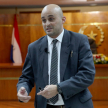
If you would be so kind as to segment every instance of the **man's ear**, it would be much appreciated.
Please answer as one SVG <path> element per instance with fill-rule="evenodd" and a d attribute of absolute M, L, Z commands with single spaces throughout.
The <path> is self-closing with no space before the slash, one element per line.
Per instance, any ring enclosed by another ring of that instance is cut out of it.
<path fill-rule="evenodd" d="M 66 17 L 64 15 L 62 18 L 62 23 L 64 24 L 66 20 Z"/>

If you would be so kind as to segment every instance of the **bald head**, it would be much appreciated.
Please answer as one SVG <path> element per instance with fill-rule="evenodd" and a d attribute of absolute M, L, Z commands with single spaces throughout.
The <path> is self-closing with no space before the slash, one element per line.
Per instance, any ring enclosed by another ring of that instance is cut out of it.
<path fill-rule="evenodd" d="M 42 16 L 42 13 L 47 12 L 45 11 L 50 12 L 48 11 L 54 12 L 59 15 L 61 16 L 59 17 L 63 17 L 63 13 L 62 10 L 58 5 L 54 4 L 48 4 L 50 5 L 46 5 L 43 9 L 41 14 Z"/>
<path fill-rule="evenodd" d="M 42 11 L 41 16 L 42 23 L 44 30 L 48 36 L 53 37 L 51 38 L 55 38 L 60 35 L 60 34 L 63 30 L 63 23 L 64 23 L 66 19 L 63 15 L 63 13 L 61 9 L 58 5 L 52 4 L 48 4 L 50 5 L 45 6 Z"/>

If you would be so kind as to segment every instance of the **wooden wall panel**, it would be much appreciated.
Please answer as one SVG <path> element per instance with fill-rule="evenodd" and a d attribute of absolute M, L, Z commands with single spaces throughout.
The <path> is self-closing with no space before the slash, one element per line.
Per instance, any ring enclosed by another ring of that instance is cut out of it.
<path fill-rule="evenodd" d="M 13 28 L 14 15 L 0 15 L 1 16 L 0 19 L 3 19 L 1 20 L 0 21 L 0 44 L 1 44 L 0 51 L 0 63 L 11 63 L 10 57 L 11 45 L 12 32 Z M 19 35 L 21 47 L 21 50 L 23 62 L 24 62 L 26 56 L 28 44 L 30 44 L 30 26 L 26 26 L 27 23 L 28 25 L 30 21 L 29 21 L 30 19 L 28 14 L 23 14 L 25 15 L 20 15 L 20 18 L 18 14 L 17 16 L 17 21 L 20 26 L 18 26 L 19 30 Z"/>
<path fill-rule="evenodd" d="M 28 45 L 30 44 L 30 26 L 25 26 L 30 23 L 30 15 L 28 14 L 19 14 L 18 16 L 17 14 L 17 19 L 18 23 L 19 27 L 18 25 L 20 39 L 21 48 L 21 52 L 23 61 L 24 63 L 25 59 L 27 52 Z"/>
<path fill-rule="evenodd" d="M 30 27 L 31 40 L 31 42 L 33 42 L 40 38 L 41 37 L 46 35 L 44 31 L 42 26 L 37 26 L 33 27 L 34 26 Z"/>
<path fill-rule="evenodd" d="M 18 80 L 22 73 L 22 70 L 23 64 L 21 65 L 5 64 L 0 64 L 0 100 L 18 100 L 17 97 L 17 87 L 16 86 L 18 82 Z M 30 95 L 32 98 L 31 100 L 34 100 L 35 96 L 35 87 L 34 87 L 31 92 Z"/>
<path fill-rule="evenodd" d="M 108 92 L 107 94 L 108 90 L 108 79 L 95 79 L 94 83 L 92 83 L 94 84 L 90 86 L 89 89 L 93 97 L 92 98 L 92 99 L 98 101 L 96 100 L 101 101 L 108 101 Z"/>
<path fill-rule="evenodd" d="M 96 39 L 96 44 L 98 44 L 101 38 L 101 33 L 104 32 L 104 40 L 101 45 L 97 47 L 97 51 L 98 53 L 102 53 L 106 55 L 107 57 L 108 55 L 108 49 L 107 51 L 108 43 L 107 45 L 108 39 L 108 35 L 107 37 L 108 33 L 107 29 L 108 27 L 108 16 L 107 18 L 108 12 L 84 12 L 82 13 L 79 12 L 75 13 L 64 13 L 64 17 L 65 15 L 67 19 L 65 25 L 64 23 L 64 28 L 65 28 L 72 31 L 76 32 L 80 32 L 78 31 L 81 30 L 85 33 L 82 33 L 86 35 L 91 33 L 92 30 L 94 34 L 97 34 Z M 84 26 L 88 26 L 84 29 L 83 28 Z M 100 27 L 100 29 L 97 28 Z M 71 22 L 70 20 L 71 18 Z"/>
<path fill-rule="evenodd" d="M 30 14 L 30 24 L 33 26 L 30 26 L 31 42 L 33 42 L 43 36 L 46 35 L 43 29 L 41 22 L 41 14 L 39 13 L 35 13 L 37 14 Z"/>
<path fill-rule="evenodd" d="M 0 89 L 1 87 L 0 92 L 0 96 L 1 94 L 0 99 L 0 101 L 3 100 L 1 101 L 6 100 L 18 100 L 17 95 L 17 87 L 16 86 L 18 82 L 18 80 L 1 80 L 0 83 Z M 35 98 L 35 87 L 34 87 L 29 95 L 31 96 L 31 100 L 34 100 Z"/>
<path fill-rule="evenodd" d="M 19 27 L 20 43 L 21 47 L 21 52 L 23 61 L 24 63 L 27 52 L 28 48 L 27 50 L 29 43 L 30 45 L 30 27 L 26 26 L 22 27 L 23 26 Z"/>
<path fill-rule="evenodd" d="M 7 26 L 3 27 L 2 25 L 8 25 L 13 24 L 12 18 L 13 20 L 13 15 L 5 15 L 1 14 L 0 17 L 0 26 L 1 24 L 0 29 L 0 61 L 1 63 L 5 61 L 6 62 L 10 62 L 10 55 L 9 57 L 10 53 L 9 53 L 11 40 L 12 32 L 12 28 Z"/>
<path fill-rule="evenodd" d="M 96 69 L 96 73 L 94 82 L 89 88 L 90 92 L 92 93 L 93 97 L 92 99 L 95 100 L 106 100 L 104 101 L 108 100 L 108 65 L 95 65 Z"/>
<path fill-rule="evenodd" d="M 101 28 L 104 33 L 104 40 L 101 45 L 97 48 L 98 53 L 102 53 L 108 56 L 108 49 L 107 51 L 108 43 L 107 45 L 108 39 L 108 30 L 107 32 L 108 24 L 108 12 L 84 12 L 82 13 L 78 12 L 74 13 L 70 12 L 64 12 L 64 16 L 66 16 L 66 21 L 64 25 L 64 29 L 65 27 L 68 31 L 69 30 L 76 32 L 79 32 L 79 30 L 83 30 L 83 34 L 85 34 L 86 35 L 91 33 L 91 30 L 92 32 L 97 34 L 96 39 L 96 43 L 98 44 L 101 37 L 101 33 L 100 29 L 97 29 L 96 25 L 99 27 Z M 45 35 L 45 33 L 42 26 L 41 21 L 41 15 L 40 13 L 36 13 L 32 14 L 28 13 L 30 14 L 21 14 L 17 15 L 18 26 L 19 30 L 20 42 L 21 46 L 21 50 L 23 62 L 25 61 L 25 59 L 27 52 L 28 45 L 32 42 L 33 42 L 41 37 Z M 12 35 L 14 16 L 13 14 L 9 15 L 5 14 L 1 14 L 0 17 L 0 46 L 1 44 L 0 51 L 0 63 L 11 63 L 10 58 L 10 57 L 11 39 Z M 96 23 L 97 24 L 95 25 L 90 24 L 92 23 Z M 84 26 L 88 26 L 84 29 L 83 28 Z"/>

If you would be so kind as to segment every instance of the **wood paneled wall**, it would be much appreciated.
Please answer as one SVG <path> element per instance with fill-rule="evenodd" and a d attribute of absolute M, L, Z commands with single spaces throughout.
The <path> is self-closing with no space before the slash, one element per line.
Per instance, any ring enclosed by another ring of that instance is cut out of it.
<path fill-rule="evenodd" d="M 101 65 L 97 64 L 99 65 L 95 65 L 96 73 L 94 81 L 92 85 L 88 87 L 90 88 L 89 89 L 93 97 L 92 98 L 93 100 L 104 101 L 108 100 L 108 64 L 103 65 L 99 64 Z"/>
<path fill-rule="evenodd" d="M 14 15 L 0 15 L 0 46 L 1 44 L 0 49 L 0 63 L 11 63 L 10 57 L 11 45 L 12 32 L 13 28 Z M 27 24 L 29 24 L 30 20 L 30 15 L 18 15 L 17 18 L 18 24 L 23 25 L 25 25 L 25 26 L 20 26 L 19 27 L 19 33 L 21 48 L 21 50 L 23 61 L 24 62 L 26 56 L 28 44 L 30 44 L 30 26 L 26 26 L 26 23 Z"/>
<path fill-rule="evenodd" d="M 96 43 L 98 44 L 101 38 L 101 32 L 105 33 L 104 34 L 104 40 L 101 45 L 97 48 L 98 53 L 102 53 L 108 56 L 108 49 L 107 51 L 108 43 L 107 45 L 108 39 L 108 30 L 107 32 L 108 24 L 108 12 L 92 12 L 82 13 L 78 12 L 76 13 L 68 12 L 64 12 L 64 16 L 66 16 L 66 21 L 64 25 L 64 28 L 68 30 L 74 31 L 75 32 L 79 32 L 79 30 L 82 30 L 84 35 L 90 34 L 92 30 L 93 32 L 93 33 L 97 34 L 96 39 Z M 36 13 L 34 14 L 21 14 L 17 15 L 17 19 L 18 23 L 19 33 L 21 46 L 21 50 L 23 61 L 24 62 L 26 56 L 28 45 L 32 42 L 36 40 L 45 35 L 45 33 L 41 24 L 41 17 L 40 13 Z M 11 63 L 10 58 L 11 41 L 13 25 L 14 15 L 2 14 L 0 16 L 0 63 Z M 96 27 L 97 24 L 101 29 L 101 30 Z M 85 29 L 84 28 L 83 30 L 84 26 L 88 26 Z"/>
<path fill-rule="evenodd" d="M 76 32 L 79 32 L 79 30 L 82 30 L 84 35 L 90 34 L 92 30 L 93 32 L 93 33 L 97 34 L 96 39 L 96 43 L 98 44 L 101 38 L 101 32 L 105 33 L 104 34 L 104 40 L 101 45 L 97 48 L 98 53 L 102 53 L 108 56 L 108 49 L 107 51 L 108 43 L 107 45 L 108 39 L 108 30 L 107 32 L 108 24 L 108 12 L 90 12 L 82 13 L 78 12 L 76 13 L 68 12 L 64 12 L 64 16 L 66 16 L 66 21 L 64 25 L 64 29 L 65 27 L 68 31 L 69 30 Z M 19 32 L 21 46 L 21 50 L 23 61 L 24 62 L 26 56 L 28 45 L 32 42 L 36 40 L 45 35 L 45 33 L 41 24 L 41 17 L 40 13 L 37 13 L 33 14 L 21 14 L 17 15 L 17 17 Z M 4 14 L 0 14 L 0 63 L 11 63 L 10 58 L 11 41 L 13 25 L 14 15 Z M 95 26 L 97 25 L 102 29 L 99 29 Z M 88 26 L 85 28 L 84 30 L 84 26 Z"/>

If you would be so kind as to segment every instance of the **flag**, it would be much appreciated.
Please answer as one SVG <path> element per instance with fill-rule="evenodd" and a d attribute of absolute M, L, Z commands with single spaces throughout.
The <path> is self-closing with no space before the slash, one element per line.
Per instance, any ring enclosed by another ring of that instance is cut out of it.
<path fill-rule="evenodd" d="M 11 46 L 11 54 L 10 58 L 13 63 L 22 63 L 21 49 L 20 44 L 19 35 L 18 30 L 18 26 L 16 16 L 15 14 L 14 19 L 14 23 L 12 35 Z"/>

